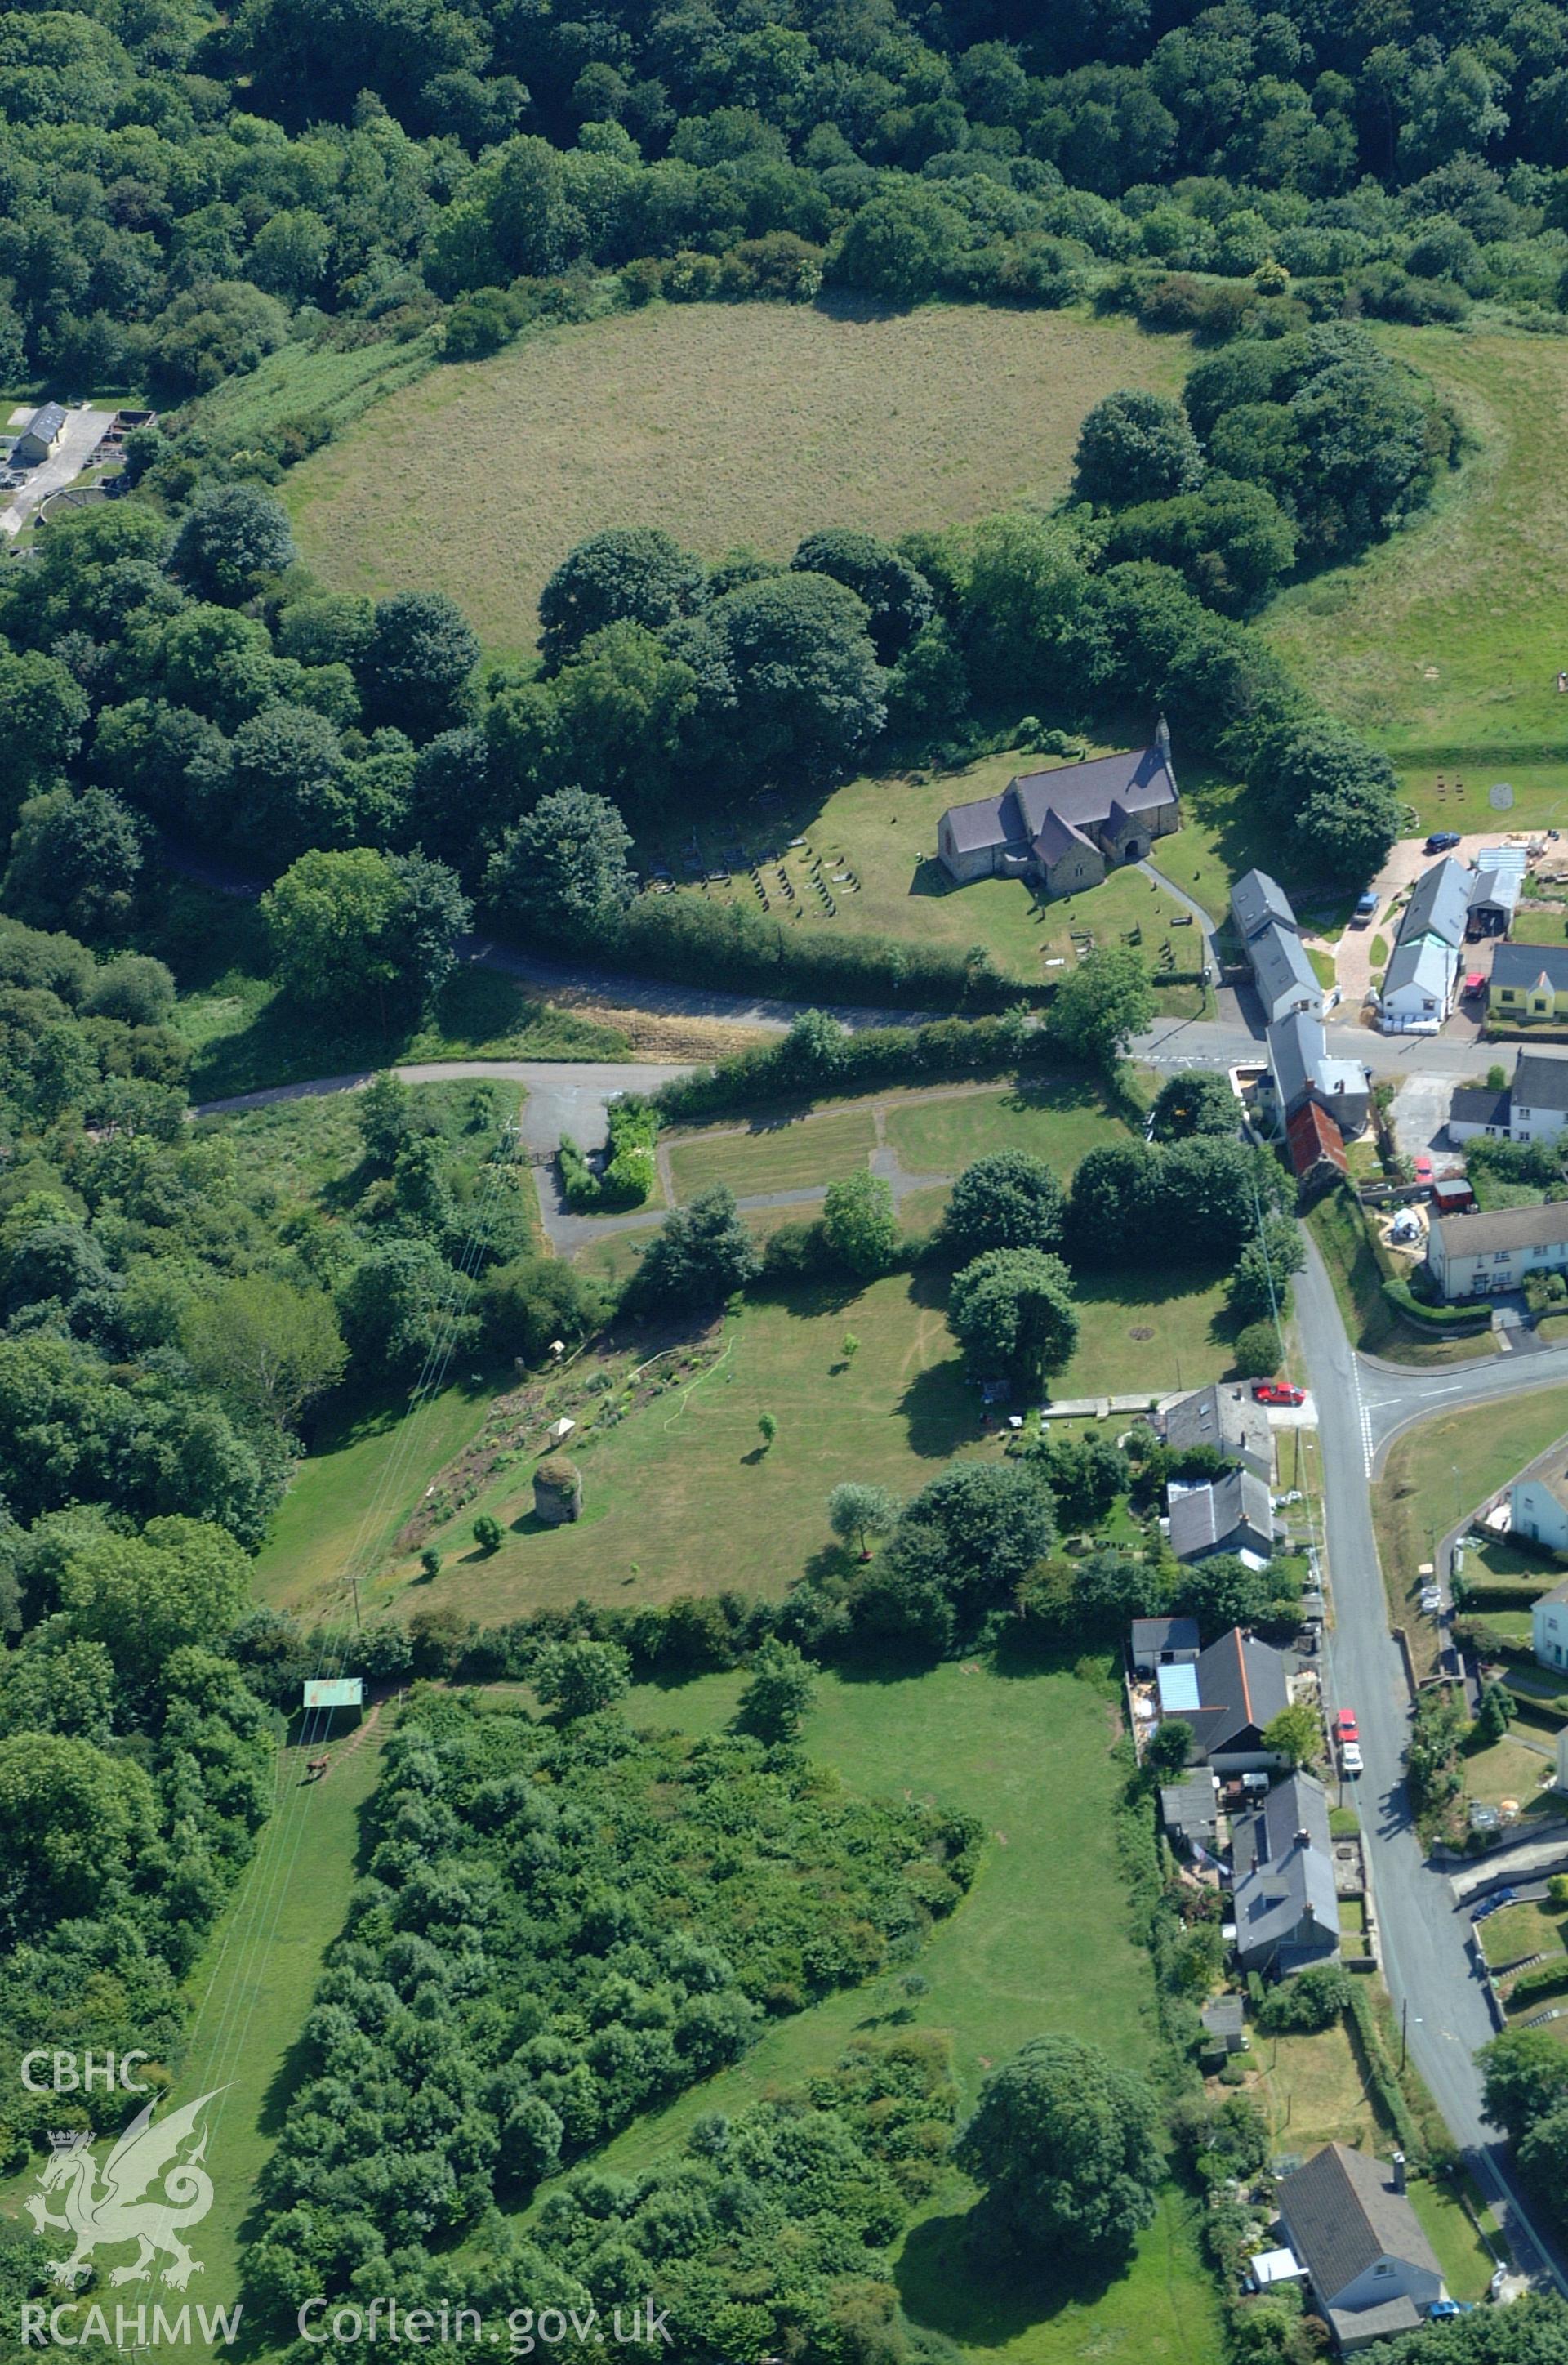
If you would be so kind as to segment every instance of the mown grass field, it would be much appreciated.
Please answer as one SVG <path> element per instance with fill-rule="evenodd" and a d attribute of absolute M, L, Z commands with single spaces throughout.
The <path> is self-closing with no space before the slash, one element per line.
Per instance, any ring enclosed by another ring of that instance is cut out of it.
<path fill-rule="evenodd" d="M 658 524 L 711 558 L 741 544 L 785 556 L 808 532 L 836 523 L 890 535 L 973 517 L 1019 498 L 1053 498 L 1065 489 L 1081 419 L 1100 396 L 1126 385 L 1177 392 L 1190 359 L 1186 339 L 1144 337 L 1130 324 L 1082 315 L 935 306 L 891 316 L 851 305 L 662 306 L 530 339 L 485 362 L 440 368 L 365 413 L 344 435 L 290 472 L 286 494 L 307 561 L 333 587 L 362 593 L 441 587 L 458 600 L 492 654 L 517 656 L 534 645 L 537 595 L 552 567 L 584 536 L 613 524 Z"/>
<path fill-rule="evenodd" d="M 983 2074 L 1033 2035 L 1063 2029 L 1098 2041 L 1132 2067 L 1150 2058 L 1154 1994 L 1147 1959 L 1131 1941 L 1110 1812 L 1120 1774 L 1110 1750 L 1118 1722 L 1109 1693 L 1060 1671 L 968 1663 L 913 1676 L 852 1680 L 824 1675 L 802 1737 L 806 1750 L 861 1792 L 915 1792 L 980 1817 L 991 1836 L 975 1885 L 958 1911 L 937 1929 L 918 1964 L 930 1987 L 913 2008 L 913 2024 L 951 2034 L 963 2107 L 971 2105 Z M 1212 2288 L 1196 2251 L 1194 2221 L 1171 2193 L 1126 2275 L 1107 2284 L 1075 2288 L 1047 2263 L 1027 2281 L 968 2248 L 963 2227 L 973 2192 L 956 2176 L 906 2240 L 897 2277 L 908 2310 L 991 2365 L 1077 2365 L 1080 2359 L 1132 2359 L 1165 2365 L 1206 2365 L 1220 2355 Z M 733 2109 L 834 2057 L 856 2031 L 894 2025 L 909 2006 L 892 1976 L 777 2025 L 745 2061 L 618 2138 L 603 2158 L 610 2169 L 634 2170 L 681 2136 L 700 2112 Z M 672 1690 L 643 1686 L 631 1698 L 636 1719 L 700 1732 L 732 1714 L 742 1677 L 720 1675 Z"/>
<path fill-rule="evenodd" d="M 688 1201 L 713 1184 L 725 1183 L 739 1196 L 823 1185 L 864 1170 L 877 1137 L 872 1109 L 865 1106 L 802 1117 L 760 1118 L 743 1132 L 719 1128 L 671 1140 L 666 1154 L 678 1201 Z"/>
<path fill-rule="evenodd" d="M 1355 566 L 1285 595 L 1267 621 L 1275 644 L 1327 703 L 1370 732 L 1393 756 L 1423 828 L 1486 826 L 1491 786 L 1505 781 L 1515 789 L 1512 822 L 1560 825 L 1568 821 L 1568 701 L 1553 686 L 1568 655 L 1561 597 L 1561 560 L 1568 508 L 1561 455 L 1568 422 L 1568 350 L 1559 339 L 1380 328 L 1378 340 L 1425 374 L 1457 410 L 1471 440 L 1465 461 L 1422 518 Z"/>
<path fill-rule="evenodd" d="M 1568 1429 L 1568 1387 L 1559 1386 L 1423 1421 L 1394 1440 L 1373 1490 L 1373 1506 L 1386 1587 L 1395 1620 L 1416 1624 L 1413 1604 L 1420 1563 L 1431 1560 L 1435 1541 Z"/>

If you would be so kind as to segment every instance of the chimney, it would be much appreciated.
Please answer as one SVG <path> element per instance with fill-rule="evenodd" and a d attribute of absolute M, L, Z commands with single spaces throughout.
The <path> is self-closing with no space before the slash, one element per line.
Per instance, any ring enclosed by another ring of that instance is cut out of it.
<path fill-rule="evenodd" d="M 1298 1829 L 1294 1835 L 1294 1844 L 1298 1847 L 1305 1849 L 1310 1845 L 1310 1833 L 1305 1829 Z"/>
<path fill-rule="evenodd" d="M 1391 2162 L 1394 2191 L 1399 2195 L 1405 2195 L 1407 2191 L 1406 2157 L 1402 2150 L 1395 2150 Z"/>

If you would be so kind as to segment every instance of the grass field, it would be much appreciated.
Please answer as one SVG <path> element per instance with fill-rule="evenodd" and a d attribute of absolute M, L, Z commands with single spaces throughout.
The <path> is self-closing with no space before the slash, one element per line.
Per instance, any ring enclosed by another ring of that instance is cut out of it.
<path fill-rule="evenodd" d="M 1144 337 L 1128 323 L 1069 314 L 935 306 L 888 316 L 851 303 L 831 306 L 661 306 L 526 341 L 485 362 L 440 368 L 366 414 L 347 433 L 290 472 L 286 494 L 307 561 L 333 587 L 362 593 L 440 587 L 458 600 L 493 655 L 518 656 L 533 646 L 537 595 L 549 571 L 583 537 L 610 525 L 658 524 L 711 558 L 742 544 L 786 556 L 807 532 L 829 525 L 861 526 L 886 536 L 976 516 L 1019 498 L 1053 498 L 1065 489 L 1080 421 L 1095 400 L 1123 385 L 1177 391 L 1191 357 L 1186 339 Z"/>
<path fill-rule="evenodd" d="M 1568 1429 L 1568 1388 L 1559 1386 L 1425 1420 L 1394 1440 L 1373 1489 L 1373 1507 L 1386 1586 L 1395 1620 L 1416 1624 L 1412 1610 L 1419 1564 L 1432 1559 L 1434 1541 Z"/>
<path fill-rule="evenodd" d="M 1556 671 L 1568 664 L 1559 583 L 1568 497 L 1559 459 L 1568 421 L 1568 350 L 1559 339 L 1383 329 L 1378 340 L 1425 373 L 1457 410 L 1473 442 L 1462 471 L 1441 487 L 1430 512 L 1353 568 L 1286 594 L 1268 622 L 1274 643 L 1327 702 L 1369 731 L 1394 757 L 1422 827 L 1484 827 L 1492 784 L 1506 781 L 1516 790 L 1511 821 L 1557 824 L 1568 820 L 1568 702 L 1554 690 Z"/>
<path fill-rule="evenodd" d="M 711 1131 L 669 1142 L 667 1157 L 678 1200 L 687 1201 L 715 1183 L 726 1183 L 739 1196 L 821 1185 L 864 1170 L 876 1138 L 875 1120 L 869 1107 L 858 1107 L 804 1117 L 761 1119 L 745 1132 Z"/>
<path fill-rule="evenodd" d="M 956 1175 L 981 1155 L 998 1149 L 1019 1149 L 1046 1160 L 1065 1182 L 1092 1148 L 1133 1138 L 1121 1114 L 1108 1106 L 1102 1088 L 1092 1081 L 1050 1082 L 1022 1078 L 1006 1087 L 949 1096 L 918 1095 L 889 1104 L 884 1123 L 885 1137 L 908 1173 Z"/>
<path fill-rule="evenodd" d="M 802 1743 L 857 1791 L 913 1791 L 981 1818 L 991 1836 L 975 1885 L 956 1916 L 939 1927 L 918 1964 L 931 1986 L 913 2009 L 916 2025 L 951 2033 L 963 2105 L 971 2104 L 982 2074 L 1031 2036 L 1062 2028 L 1094 2039 L 1133 2067 L 1148 2062 L 1152 2029 L 1153 1990 L 1146 1957 L 1131 1944 L 1109 1810 L 1118 1776 L 1108 1747 L 1116 1723 L 1106 1695 L 1064 1673 L 965 1664 L 887 1681 L 822 1677 Z M 1140 2365 L 1207 2365 L 1219 2356 L 1212 2289 L 1197 2257 L 1193 2224 L 1171 2194 L 1125 2278 L 1095 2291 L 1052 2281 L 1047 2266 L 1031 2287 L 972 2255 L 962 2239 L 970 2191 L 955 2178 L 905 2244 L 898 2279 L 910 2313 L 995 2365 L 1075 2365 L 1082 2359 L 1136 2359 Z M 643 2166 L 704 2111 L 730 2110 L 831 2058 L 856 2029 L 878 2027 L 908 2005 L 892 1978 L 837 1997 L 771 2030 L 745 2061 L 622 2136 L 603 2157 L 611 2170 Z M 742 1677 L 715 1676 L 670 1692 L 645 1686 L 633 1693 L 632 1712 L 644 1721 L 699 1731 L 732 1714 Z"/>

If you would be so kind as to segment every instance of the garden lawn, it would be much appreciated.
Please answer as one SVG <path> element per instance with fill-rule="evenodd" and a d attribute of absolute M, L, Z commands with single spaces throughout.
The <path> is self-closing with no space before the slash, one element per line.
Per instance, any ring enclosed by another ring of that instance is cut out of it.
<path fill-rule="evenodd" d="M 716 1183 L 727 1184 L 739 1197 L 823 1184 L 864 1170 L 876 1140 L 875 1120 L 868 1106 L 814 1115 L 760 1116 L 744 1130 L 715 1128 L 667 1141 L 667 1160 L 678 1200 L 687 1202 Z"/>
<path fill-rule="evenodd" d="M 1546 1901 L 1537 1900 L 1507 1907 L 1489 1917 L 1481 1926 L 1483 1947 L 1488 1964 L 1496 1970 L 1518 1964 L 1534 1956 L 1562 1956 L 1568 1947 L 1568 1915 Z"/>
<path fill-rule="evenodd" d="M 917 1964 L 930 1989 L 910 2006 L 892 1974 L 775 2026 L 745 2061 L 627 2132 L 601 2156 L 610 2169 L 633 2172 L 681 2136 L 701 2112 L 739 2109 L 763 2090 L 831 2061 L 856 2032 L 912 2023 L 952 2034 L 963 2111 L 972 2105 L 982 2075 L 1033 2035 L 1063 2029 L 1097 2041 L 1131 2067 L 1148 2063 L 1154 1996 L 1148 1958 L 1131 1941 L 1110 1810 L 1121 1775 L 1109 1749 L 1117 1723 L 1109 1693 L 1062 1672 L 968 1663 L 882 1680 L 821 1676 L 802 1743 L 857 1792 L 914 1792 L 980 1817 L 991 1836 L 973 1889 L 954 1917 L 939 1925 Z M 1042 2275 L 1032 2282 L 969 2250 L 962 2236 L 973 2190 L 955 2176 L 906 2241 L 898 2278 L 910 2314 L 999 2365 L 1072 2365 L 1084 2357 L 1137 2357 L 1139 2365 L 1215 2365 L 1220 2355 L 1212 2284 L 1198 2257 L 1195 2224 L 1178 2196 L 1168 2194 L 1127 2274 L 1096 2289 Z M 643 1686 L 632 1694 L 632 1712 L 644 1721 L 700 1732 L 731 1715 L 743 1678 L 721 1675 L 672 1690 Z"/>
<path fill-rule="evenodd" d="M 889 315 L 852 300 L 804 307 L 768 304 L 663 306 L 527 338 L 488 360 L 435 370 L 289 472 L 284 490 L 307 562 L 334 588 L 368 593 L 441 588 L 463 606 L 491 653 L 517 657 L 533 647 L 537 593 L 572 545 L 609 526 L 655 524 L 712 559 L 740 544 L 786 557 L 806 533 L 829 526 L 862 527 L 887 537 L 975 517 L 1020 499 L 1051 500 L 1066 489 L 1081 420 L 1096 399 L 1123 386 L 1177 392 L 1192 356 L 1188 339 L 1142 336 L 1129 322 L 1067 312 L 936 305 Z M 435 439 L 478 458 L 453 470 L 430 465 Z"/>
<path fill-rule="evenodd" d="M 1043 1159 L 1067 1182 L 1090 1149 L 1135 1138 L 1124 1116 L 1108 1104 L 1103 1086 L 1090 1079 L 1055 1082 L 1021 1079 L 1010 1085 L 949 1096 L 922 1095 L 888 1105 L 884 1136 L 907 1173 L 957 1175 L 985 1153 L 1003 1149 L 1022 1150 Z"/>
<path fill-rule="evenodd" d="M 419 1586 L 400 1607 L 451 1601 L 487 1622 L 585 1597 L 635 1605 L 733 1587 L 778 1598 L 817 1554 L 834 1550 L 824 1513 L 828 1492 L 844 1478 L 867 1479 L 912 1496 L 959 1450 L 996 1451 L 981 1432 L 977 1394 L 966 1381 L 943 1312 L 945 1287 L 938 1276 L 895 1274 L 863 1291 L 846 1288 L 751 1300 L 724 1323 L 721 1362 L 695 1382 L 673 1387 L 600 1432 L 588 1429 L 569 1446 L 584 1474 L 584 1517 L 575 1526 L 538 1530 L 532 1519 L 531 1463 L 508 1469 L 432 1541 L 450 1555 L 437 1584 Z M 493 1513 L 509 1530 L 500 1550 L 484 1561 L 467 1551 L 474 1516 Z M 765 1409 L 778 1420 L 777 1441 L 763 1454 L 756 1422 Z M 862 1342 L 851 1362 L 840 1351 L 846 1331 Z"/>
<path fill-rule="evenodd" d="M 1071 1361 L 1051 1379 L 1050 1395 L 1058 1399 L 1145 1391 L 1161 1394 L 1195 1387 L 1224 1374 L 1231 1365 L 1233 1328 L 1227 1315 L 1224 1274 L 1156 1267 L 1126 1269 L 1114 1273 L 1087 1272 L 1076 1277 L 1074 1290 L 1081 1323 L 1080 1344 Z"/>
<path fill-rule="evenodd" d="M 1377 329 L 1378 342 L 1424 372 L 1455 408 L 1473 441 L 1461 471 L 1442 485 L 1429 511 L 1353 568 L 1301 587 L 1276 602 L 1267 624 L 1276 646 L 1329 705 L 1374 736 L 1393 756 L 1422 829 L 1486 827 L 1493 783 L 1508 782 L 1516 792 L 1508 824 L 1560 825 L 1568 819 L 1568 701 L 1555 693 L 1556 671 L 1568 663 L 1560 600 L 1561 552 L 1568 518 L 1568 490 L 1559 461 L 1568 420 L 1568 351 L 1558 339 L 1411 329 Z"/>
<path fill-rule="evenodd" d="M 1408 2187 L 1412 2207 L 1438 2258 L 1450 2295 L 1464 2303 L 1484 2300 L 1500 2254 L 1490 2249 L 1452 2184 L 1428 2178 L 1415 2178 Z M 1466 2171 L 1462 2180 L 1473 2209 L 1479 2199 Z"/>
<path fill-rule="evenodd" d="M 1373 1508 L 1386 1587 L 1395 1622 L 1416 1624 L 1413 1608 L 1419 1564 L 1432 1560 L 1435 1541 L 1568 1430 L 1568 1387 L 1557 1386 L 1488 1406 L 1476 1406 L 1424 1421 L 1394 1440 L 1373 1489 Z"/>
<path fill-rule="evenodd" d="M 1257 2098 L 1268 2113 L 1273 2151 L 1306 2156 L 1333 2140 L 1376 2151 L 1384 2135 L 1350 2032 L 1342 2020 L 1318 2034 L 1265 2036 L 1253 2030 L 1251 2054 L 1243 2057 L 1256 2072 Z"/>

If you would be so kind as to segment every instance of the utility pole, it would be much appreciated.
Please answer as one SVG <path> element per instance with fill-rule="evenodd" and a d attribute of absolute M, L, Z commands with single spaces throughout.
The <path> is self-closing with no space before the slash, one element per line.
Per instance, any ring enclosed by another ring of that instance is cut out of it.
<path fill-rule="evenodd" d="M 360 1583 L 357 1575 L 351 1575 L 348 1580 L 352 1589 L 356 1629 L 356 1632 L 363 1635 L 363 1623 L 361 1616 L 360 1602 L 358 1587 Z"/>

